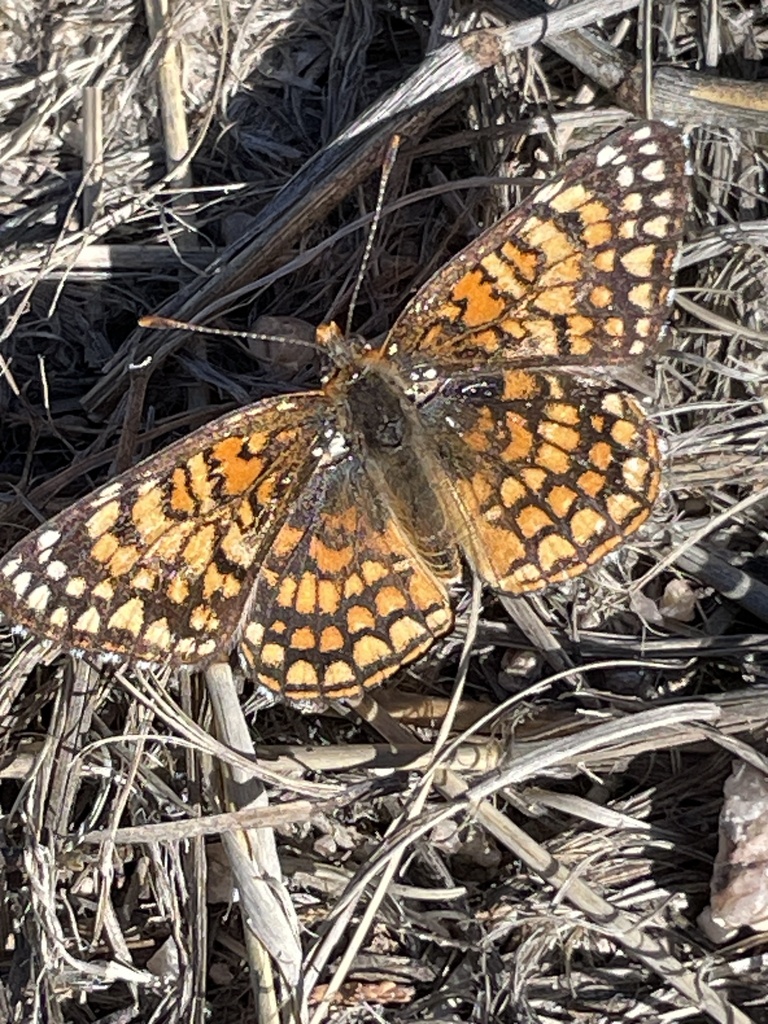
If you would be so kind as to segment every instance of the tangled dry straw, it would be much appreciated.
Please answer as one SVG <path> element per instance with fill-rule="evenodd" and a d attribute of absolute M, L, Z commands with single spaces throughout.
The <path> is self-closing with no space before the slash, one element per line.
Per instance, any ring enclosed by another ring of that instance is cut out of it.
<path fill-rule="evenodd" d="M 449 704 L 471 602 L 462 597 L 459 631 L 359 708 L 306 716 L 279 705 L 265 708 L 226 671 L 170 678 L 127 666 L 100 673 L 84 660 L 54 659 L 7 629 L 3 634 L 3 1000 L 11 1020 L 232 1020 L 549 1021 L 766 1020 L 767 967 L 759 930 L 726 941 L 704 927 L 724 782 L 734 757 L 762 767 L 768 610 L 765 555 L 766 303 L 764 8 L 722 0 L 706 8 L 677 0 L 649 13 L 632 3 L 588 0 L 542 15 L 539 4 L 403 4 L 341 1 L 147 4 L 126 3 L 6 6 L 2 149 L 2 549 L 120 469 L 230 407 L 318 382 L 312 350 L 137 328 L 147 312 L 283 334 L 345 316 L 362 258 L 384 149 L 395 130 L 404 137 L 355 313 L 355 330 L 381 335 L 417 285 L 573 152 L 646 109 L 691 131 L 692 201 L 670 349 L 636 385 L 650 392 L 667 451 L 664 499 L 644 533 L 584 578 L 527 601 L 484 602 L 462 700 Z"/>

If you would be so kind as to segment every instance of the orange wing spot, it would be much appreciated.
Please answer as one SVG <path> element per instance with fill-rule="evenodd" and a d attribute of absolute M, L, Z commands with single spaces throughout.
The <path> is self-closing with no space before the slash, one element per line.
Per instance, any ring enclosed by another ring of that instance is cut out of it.
<path fill-rule="evenodd" d="M 219 618 L 210 606 L 201 603 L 190 612 L 189 621 L 190 628 L 197 632 L 212 632 L 218 629 L 219 625 Z"/>
<path fill-rule="evenodd" d="M 193 576 L 200 576 L 212 561 L 216 529 L 213 524 L 209 524 L 197 530 L 189 539 L 182 553 L 182 557 L 185 569 Z"/>
<path fill-rule="evenodd" d="M 360 668 L 364 669 L 388 659 L 392 656 L 392 649 L 383 639 L 372 636 L 366 636 L 356 641 L 353 646 L 353 655 L 355 664 Z"/>
<path fill-rule="evenodd" d="M 173 472 L 171 478 L 170 506 L 176 512 L 183 512 L 189 514 L 193 514 L 198 507 L 187 486 L 186 475 L 181 467 L 177 467 Z"/>
<path fill-rule="evenodd" d="M 596 270 L 608 274 L 612 273 L 615 267 L 616 253 L 616 249 L 608 249 L 595 254 L 593 258 L 593 264 Z"/>
<path fill-rule="evenodd" d="M 403 616 L 392 623 L 388 631 L 389 637 L 393 650 L 397 652 L 407 651 L 413 647 L 415 641 L 423 639 L 424 633 L 422 626 L 415 620 L 407 616 Z"/>
<path fill-rule="evenodd" d="M 117 577 L 128 573 L 140 559 L 141 553 L 137 547 L 133 546 L 124 546 L 117 549 L 109 563 L 109 571 L 113 577 Z"/>
<path fill-rule="evenodd" d="M 506 413 L 506 427 L 511 440 L 502 453 L 502 459 L 508 463 L 525 462 L 530 455 L 533 445 L 533 436 L 524 418 L 517 413 L 510 412 Z"/>
<path fill-rule="evenodd" d="M 594 444 L 590 450 L 589 455 L 590 462 L 599 470 L 606 471 L 613 461 L 612 449 L 609 444 L 601 441 Z"/>
<path fill-rule="evenodd" d="M 640 509 L 641 505 L 639 501 L 630 495 L 624 494 L 614 494 L 609 496 L 606 503 L 608 513 L 612 520 L 619 525 L 622 525 L 626 520 Z"/>
<path fill-rule="evenodd" d="M 504 381 L 503 400 L 508 401 L 529 400 L 539 396 L 541 392 L 539 382 L 535 376 L 523 370 L 507 370 L 504 374 Z M 489 427 L 491 426 L 489 417 Z"/>
<path fill-rule="evenodd" d="M 213 478 L 204 454 L 200 452 L 192 456 L 187 462 L 188 478 L 188 485 L 191 489 L 192 494 L 201 504 L 203 509 L 209 508 L 212 496 Z"/>
<path fill-rule="evenodd" d="M 107 625 L 108 629 L 119 629 L 130 633 L 134 636 L 139 636 L 144 622 L 144 602 L 138 598 L 131 598 L 115 610 L 109 619 Z"/>
<path fill-rule="evenodd" d="M 88 535 L 93 539 L 100 536 L 113 527 L 117 521 L 120 515 L 121 507 L 119 501 L 111 501 L 101 507 L 86 521 L 85 525 Z"/>
<path fill-rule="evenodd" d="M 608 225 L 609 231 L 612 217 L 610 209 L 603 203 L 597 200 L 593 200 L 584 204 L 579 211 L 579 216 L 582 222 L 585 226 L 598 225 Z"/>
<path fill-rule="evenodd" d="M 423 611 L 431 609 L 436 605 L 442 606 L 446 604 L 446 599 L 442 588 L 435 584 L 427 575 L 420 573 L 414 573 L 408 584 L 408 593 L 414 606 Z"/>
<path fill-rule="evenodd" d="M 344 581 L 343 590 L 343 597 L 347 599 L 358 596 L 364 591 L 365 587 L 361 578 L 357 573 L 353 573 Z"/>
<path fill-rule="evenodd" d="M 375 596 L 375 606 L 377 614 L 382 618 L 386 617 L 394 611 L 401 610 L 407 607 L 407 602 L 404 594 L 397 588 L 393 586 L 386 586 L 379 589 Z"/>
<path fill-rule="evenodd" d="M 341 687 L 348 687 L 348 690 L 337 694 L 340 697 L 347 695 L 357 689 L 357 686 L 353 686 L 356 682 L 356 677 L 350 665 L 342 661 L 336 661 L 327 666 L 324 674 L 323 685 L 323 689 L 337 691 Z"/>
<path fill-rule="evenodd" d="M 548 402 L 544 408 L 544 414 L 552 421 L 568 426 L 575 426 L 579 424 L 580 420 L 580 416 L 578 407 L 567 403 L 559 402 Z"/>
<path fill-rule="evenodd" d="M 610 222 L 604 221 L 605 222 L 590 224 L 582 231 L 582 237 L 586 246 L 591 249 L 608 243 L 613 238 L 613 229 Z"/>
<path fill-rule="evenodd" d="M 262 459 L 253 456 L 243 457 L 245 438 L 238 436 L 232 436 L 224 439 L 213 446 L 210 457 L 218 463 L 218 473 L 223 480 L 226 491 L 230 495 L 241 494 L 250 489 L 264 470 L 264 463 Z"/>
<path fill-rule="evenodd" d="M 545 267 L 555 267 L 570 261 L 575 254 L 574 246 L 569 236 L 564 232 L 556 228 L 542 245 L 542 250 L 545 255 Z"/>
<path fill-rule="evenodd" d="M 255 519 L 250 501 L 246 499 L 239 504 L 236 515 L 239 523 L 242 528 L 247 529 L 251 528 L 255 524 Z"/>
<path fill-rule="evenodd" d="M 535 252 L 522 249 L 509 240 L 501 246 L 501 254 L 516 270 L 525 281 L 529 283 L 535 281 L 538 270 L 538 260 Z"/>
<path fill-rule="evenodd" d="M 500 495 L 503 503 L 506 508 L 510 508 L 514 507 L 527 497 L 527 490 L 519 480 L 511 477 L 506 477 L 503 481 L 500 490 Z"/>
<path fill-rule="evenodd" d="M 267 507 L 271 505 L 275 499 L 277 487 L 277 482 L 275 476 L 267 476 L 259 482 L 255 489 L 256 500 L 259 507 Z"/>
<path fill-rule="evenodd" d="M 312 650 L 316 648 L 317 644 L 317 637 L 314 631 L 308 627 L 301 627 L 293 631 L 290 638 L 290 645 L 293 650 Z"/>
<path fill-rule="evenodd" d="M 319 680 L 316 669 L 310 662 L 303 660 L 298 660 L 289 665 L 286 675 L 286 685 L 288 689 L 294 688 L 309 691 L 307 696 L 310 697 L 318 695 Z"/>
<path fill-rule="evenodd" d="M 548 582 L 542 578 L 540 571 L 537 566 L 531 563 L 527 563 L 514 570 L 501 581 L 498 588 L 513 593 L 521 593 L 541 588 Z"/>
<path fill-rule="evenodd" d="M 624 320 L 618 317 L 610 317 L 605 320 L 604 327 L 605 331 L 610 337 L 620 338 L 624 336 L 625 330 L 625 324 Z"/>
<path fill-rule="evenodd" d="M 537 309 L 553 315 L 565 315 L 574 309 L 575 299 L 575 292 L 573 286 L 561 285 L 547 288 L 535 297 L 534 304 Z"/>
<path fill-rule="evenodd" d="M 542 509 L 531 505 L 523 507 L 518 513 L 516 517 L 516 523 L 522 534 L 525 538 L 530 539 L 543 530 L 554 525 L 553 521 L 549 515 Z"/>
<path fill-rule="evenodd" d="M 277 535 L 273 544 L 272 549 L 279 561 L 292 553 L 299 545 L 304 535 L 304 530 L 286 525 L 284 525 Z"/>
<path fill-rule="evenodd" d="M 182 604 L 189 598 L 190 590 L 187 580 L 182 575 L 176 575 L 169 583 L 165 592 L 169 599 L 175 604 Z"/>
<path fill-rule="evenodd" d="M 277 595 L 277 604 L 283 608 L 293 608 L 296 597 L 296 593 L 298 589 L 298 582 L 295 577 L 290 576 L 286 576 L 280 580 L 279 589 Z"/>
<path fill-rule="evenodd" d="M 321 579 L 318 582 L 318 598 L 317 596 L 318 607 L 321 612 L 328 615 L 334 615 L 338 613 L 341 602 L 341 584 L 335 580 Z"/>
<path fill-rule="evenodd" d="M 90 557 L 95 561 L 101 564 L 105 564 L 111 559 L 115 552 L 119 547 L 119 542 L 116 536 L 111 534 L 105 533 L 93 544 L 90 550 Z"/>
<path fill-rule="evenodd" d="M 344 638 L 340 630 L 335 626 L 328 626 L 323 629 L 320 635 L 318 647 L 321 653 L 328 653 L 344 649 Z"/>
<path fill-rule="evenodd" d="M 630 219 L 623 222 L 619 225 L 618 233 L 620 240 L 629 240 L 636 237 L 637 229 L 637 220 Z"/>
<path fill-rule="evenodd" d="M 583 547 L 591 542 L 605 531 L 607 524 L 603 516 L 589 508 L 577 510 L 570 521 L 571 534 L 576 544 Z"/>
<path fill-rule="evenodd" d="M 608 308 L 612 305 L 614 298 L 614 294 L 611 289 L 604 285 L 599 285 L 592 288 L 589 294 L 589 301 L 595 308 L 602 309 Z"/>
<path fill-rule="evenodd" d="M 629 274 L 636 277 L 647 278 L 652 275 L 654 259 L 657 252 L 657 247 L 653 244 L 635 247 L 620 258 L 620 262 Z"/>
<path fill-rule="evenodd" d="M 299 581 L 295 602 L 295 609 L 301 615 L 307 615 L 315 612 L 317 608 L 317 587 L 318 581 L 316 575 L 310 572 L 304 572 Z"/>
<path fill-rule="evenodd" d="M 545 575 L 549 575 L 555 566 L 566 561 L 574 561 L 577 557 L 577 552 L 573 545 L 565 538 L 555 535 L 551 535 L 542 539 L 537 546 L 537 554 L 540 568 Z"/>
<path fill-rule="evenodd" d="M 494 252 L 489 254 L 480 262 L 487 273 L 496 283 L 500 291 L 507 295 L 507 302 L 511 299 L 518 300 L 524 295 L 527 289 L 527 284 L 521 280 L 510 261 L 502 259 L 500 253 Z"/>
<path fill-rule="evenodd" d="M 560 213 L 567 213 L 572 212 L 584 206 L 588 198 L 588 193 L 582 184 L 577 184 L 572 186 L 565 188 L 557 195 L 550 200 L 551 207 Z"/>
<path fill-rule="evenodd" d="M 351 564 L 354 553 L 351 545 L 339 548 L 330 547 L 317 537 L 313 537 L 309 546 L 309 557 L 315 564 L 320 572 L 332 575 L 341 574 Z"/>
<path fill-rule="evenodd" d="M 372 586 L 389 575 L 390 571 L 389 567 L 381 561 L 367 559 L 362 562 L 360 567 L 363 580 L 368 587 Z"/>
<path fill-rule="evenodd" d="M 173 637 L 170 631 L 168 621 L 165 617 L 152 621 L 145 629 L 143 637 L 144 643 L 156 649 L 163 651 L 170 651 L 173 643 Z"/>
<path fill-rule="evenodd" d="M 278 670 L 283 667 L 285 660 L 285 648 L 280 644 L 269 642 L 264 645 L 260 652 L 260 660 L 267 667 Z"/>
<path fill-rule="evenodd" d="M 494 322 L 504 311 L 505 305 L 504 300 L 494 295 L 491 289 L 478 270 L 466 272 L 454 285 L 451 297 L 453 301 L 464 304 L 461 315 L 462 324 L 469 329 Z"/>
<path fill-rule="evenodd" d="M 536 463 L 544 469 L 556 474 L 565 474 L 569 472 L 571 465 L 571 460 L 567 453 L 561 449 L 545 442 L 540 445 L 536 454 Z"/>
<path fill-rule="evenodd" d="M 218 593 L 225 599 L 229 599 L 238 595 L 242 588 L 240 581 L 231 574 L 220 572 L 214 563 L 211 563 L 205 571 L 203 583 L 203 597 L 208 598 Z"/>
<path fill-rule="evenodd" d="M 591 497 L 596 498 L 603 490 L 607 482 L 605 476 L 595 471 L 589 470 L 580 475 L 577 482 L 580 489 Z"/>
<path fill-rule="evenodd" d="M 549 474 L 544 470 L 532 467 L 526 467 L 520 471 L 520 476 L 528 489 L 535 493 L 539 493 L 549 479 Z"/>
<path fill-rule="evenodd" d="M 526 330 L 519 320 L 507 318 L 498 322 L 498 329 L 504 334 L 518 340 L 524 338 L 526 334 Z"/>
<path fill-rule="evenodd" d="M 229 526 L 221 540 L 221 549 L 228 560 L 244 568 L 249 568 L 253 562 L 257 552 L 247 542 L 237 522 L 232 522 Z"/>
<path fill-rule="evenodd" d="M 559 519 L 565 519 L 577 497 L 576 492 L 566 485 L 556 485 L 546 494 L 546 501 L 553 512 Z"/>
<path fill-rule="evenodd" d="M 486 476 L 476 473 L 471 480 L 471 490 L 476 500 L 479 505 L 485 505 L 490 497 L 494 492 L 494 488 Z"/>
<path fill-rule="evenodd" d="M 538 431 L 539 435 L 558 447 L 572 453 L 581 444 L 581 435 L 578 430 L 550 421 L 545 420 L 539 424 Z"/>
<path fill-rule="evenodd" d="M 152 487 L 143 494 L 137 498 L 131 509 L 131 518 L 143 542 L 148 545 L 154 543 L 173 523 L 165 516 L 162 490 L 158 487 Z"/>
<path fill-rule="evenodd" d="M 628 295 L 629 301 L 634 305 L 646 312 L 654 308 L 654 291 L 651 283 L 643 283 L 635 286 L 629 290 Z"/>
<path fill-rule="evenodd" d="M 376 625 L 376 620 L 370 609 L 362 605 L 353 605 L 348 608 L 346 613 L 347 627 L 350 634 L 356 634 L 365 630 L 374 629 Z"/>
<path fill-rule="evenodd" d="M 486 330 L 471 335 L 471 342 L 472 346 L 482 350 L 489 354 L 495 353 L 500 348 L 500 338 L 494 330 Z"/>
<path fill-rule="evenodd" d="M 171 528 L 155 542 L 153 554 L 158 560 L 168 563 L 176 562 L 183 545 L 196 528 L 194 517 L 190 519 Z"/>
<path fill-rule="evenodd" d="M 621 209 L 625 212 L 634 214 L 640 212 L 643 206 L 643 199 L 641 193 L 634 192 L 625 196 L 621 203 Z"/>
<path fill-rule="evenodd" d="M 626 420 L 618 420 L 613 425 L 611 429 L 611 438 L 619 445 L 626 448 L 632 447 L 636 443 L 638 436 L 636 425 Z"/>

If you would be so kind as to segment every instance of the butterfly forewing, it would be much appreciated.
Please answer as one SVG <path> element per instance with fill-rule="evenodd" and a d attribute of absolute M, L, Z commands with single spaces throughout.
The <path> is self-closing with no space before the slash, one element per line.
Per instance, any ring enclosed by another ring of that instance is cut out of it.
<path fill-rule="evenodd" d="M 187 437 L 109 483 L 20 542 L 0 565 L 0 609 L 14 621 L 66 647 L 106 651 L 159 663 L 201 663 L 229 651 L 263 554 L 289 506 L 303 489 L 322 453 L 318 447 L 333 417 L 320 392 L 268 400 L 225 417 Z"/>
<path fill-rule="evenodd" d="M 523 203 L 474 241 L 427 282 L 405 309 L 385 341 L 384 352 L 406 368 L 439 366 L 444 372 L 488 365 L 533 362 L 539 365 L 597 363 L 645 355 L 656 347 L 665 322 L 673 271 L 682 236 L 683 218 L 686 207 L 685 148 L 679 131 L 658 123 L 629 127 L 606 139 L 600 146 L 571 161 L 561 175 L 539 187 Z"/>

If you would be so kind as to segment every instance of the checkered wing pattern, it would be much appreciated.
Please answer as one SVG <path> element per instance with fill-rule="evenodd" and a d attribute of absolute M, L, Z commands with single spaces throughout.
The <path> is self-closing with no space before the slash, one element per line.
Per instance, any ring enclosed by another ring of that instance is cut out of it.
<path fill-rule="evenodd" d="M 404 310 L 385 342 L 384 353 L 407 369 L 438 366 L 442 372 L 499 364 L 534 362 L 542 365 L 610 362 L 628 356 L 641 357 L 656 348 L 668 314 L 667 306 L 686 208 L 685 151 L 680 132 L 657 123 L 627 128 L 608 138 L 601 146 L 571 161 L 562 174 L 537 189 L 519 206 L 473 242 L 428 281 Z"/>
<path fill-rule="evenodd" d="M 362 463 L 353 454 L 336 465 L 321 467 L 278 533 L 260 568 L 241 641 L 242 659 L 258 682 L 287 699 L 298 701 L 347 697 L 377 684 L 402 665 L 424 653 L 438 637 L 450 629 L 453 619 L 446 588 L 427 566 L 385 500 L 372 488 Z"/>
<path fill-rule="evenodd" d="M 453 380 L 422 411 L 445 468 L 445 487 L 450 489 L 467 525 L 462 542 L 467 559 L 481 578 L 496 589 L 513 594 L 530 591 L 578 575 L 622 542 L 647 519 L 658 493 L 660 472 L 656 438 L 637 405 L 621 392 L 605 388 L 581 388 L 570 375 L 536 371 L 510 370 L 476 379 Z"/>
<path fill-rule="evenodd" d="M 322 455 L 322 441 L 333 413 L 319 392 L 268 400 L 220 419 L 176 443 L 106 485 L 20 542 L 0 564 L 0 608 L 11 620 L 68 648 L 104 651 L 161 664 L 203 664 L 231 648 L 260 563 L 284 515 L 284 509 L 297 499 Z"/>

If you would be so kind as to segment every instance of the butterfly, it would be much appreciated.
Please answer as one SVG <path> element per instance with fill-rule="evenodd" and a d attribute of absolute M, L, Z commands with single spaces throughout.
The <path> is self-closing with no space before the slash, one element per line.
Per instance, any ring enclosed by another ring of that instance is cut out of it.
<path fill-rule="evenodd" d="M 303 702 L 353 697 L 425 653 L 453 624 L 450 587 L 467 567 L 498 593 L 523 594 L 577 576 L 631 536 L 649 516 L 659 491 L 660 461 L 657 437 L 635 400 L 610 381 L 610 366 L 655 354 L 665 327 L 686 207 L 685 148 L 679 132 L 658 122 L 628 126 L 586 151 L 448 262 L 411 299 L 380 347 L 343 336 L 333 323 L 319 327 L 316 341 L 333 366 L 320 389 L 262 400 L 214 421 L 128 470 L 25 537 L 0 561 L 0 609 L 10 621 L 62 647 L 163 665 L 202 667 L 236 652 L 247 677 L 288 701 Z"/>

